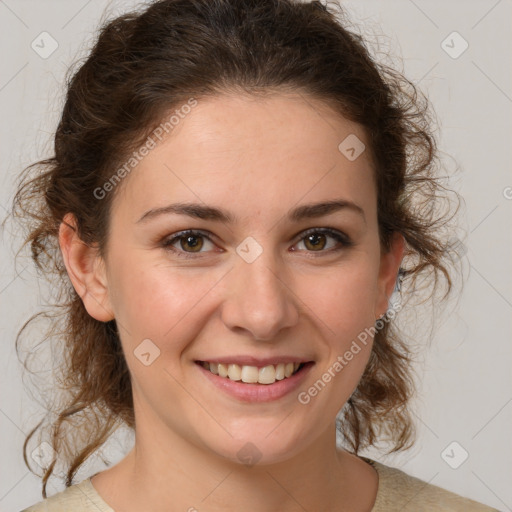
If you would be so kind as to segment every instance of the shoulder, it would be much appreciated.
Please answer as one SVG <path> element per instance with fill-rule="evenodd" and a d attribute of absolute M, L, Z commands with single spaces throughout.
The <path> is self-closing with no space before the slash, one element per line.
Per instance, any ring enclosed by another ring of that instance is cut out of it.
<path fill-rule="evenodd" d="M 436 510 L 442 512 L 499 512 L 498 510 L 434 485 L 428 483 L 410 475 L 396 468 L 390 467 L 373 460 L 361 457 L 375 467 L 379 475 L 379 485 L 376 500 L 372 512 L 385 512 L 397 509 L 398 505 L 403 512 L 419 512 Z"/>
<path fill-rule="evenodd" d="M 77 484 L 68 487 L 64 490 L 26 509 L 20 512 L 114 512 L 99 496 L 96 492 L 89 478 Z"/>

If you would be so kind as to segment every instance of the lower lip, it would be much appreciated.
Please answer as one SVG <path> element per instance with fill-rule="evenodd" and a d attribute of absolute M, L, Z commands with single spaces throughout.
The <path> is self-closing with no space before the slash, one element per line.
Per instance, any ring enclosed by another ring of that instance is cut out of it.
<path fill-rule="evenodd" d="M 245 402 L 267 402 L 279 399 L 290 393 L 299 387 L 306 377 L 315 362 L 308 362 L 298 372 L 287 378 L 277 381 L 272 384 L 244 383 L 240 381 L 236 381 L 216 375 L 203 367 L 200 363 L 195 363 L 197 367 L 210 382 L 229 395 Z"/>

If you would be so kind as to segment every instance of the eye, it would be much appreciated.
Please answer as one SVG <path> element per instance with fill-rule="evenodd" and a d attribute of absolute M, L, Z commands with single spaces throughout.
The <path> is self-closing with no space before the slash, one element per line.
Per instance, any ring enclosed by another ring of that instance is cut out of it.
<path fill-rule="evenodd" d="M 331 228 L 313 228 L 301 233 L 302 237 L 297 244 L 303 243 L 307 252 L 328 253 L 336 252 L 348 247 L 354 245 L 350 238 L 343 233 Z M 208 249 L 208 244 L 211 244 L 212 248 L 215 246 L 208 233 L 195 230 L 186 230 L 177 233 L 168 238 L 164 239 L 161 244 L 163 248 L 176 254 L 180 257 L 193 258 L 200 254 L 209 251 L 202 248 Z M 328 242 L 329 239 L 333 240 L 337 243 Z"/>
<path fill-rule="evenodd" d="M 187 254 L 206 252 L 208 251 L 201 251 L 205 245 L 204 240 L 213 245 L 213 243 L 208 235 L 200 231 L 192 230 L 188 230 L 177 233 L 162 242 L 162 246 L 167 250 L 169 250 L 181 257 L 194 257 Z M 180 248 L 174 246 L 178 244 Z"/>
<path fill-rule="evenodd" d="M 341 232 L 330 228 L 312 228 L 303 233 L 299 244 L 303 244 L 308 252 L 335 252 L 353 245 L 353 243 L 348 236 Z M 337 243 L 328 243 L 329 238 Z"/>

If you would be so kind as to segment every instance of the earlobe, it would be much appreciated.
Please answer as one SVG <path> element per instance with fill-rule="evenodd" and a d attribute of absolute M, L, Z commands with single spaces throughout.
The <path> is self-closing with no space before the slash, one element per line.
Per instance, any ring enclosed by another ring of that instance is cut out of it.
<path fill-rule="evenodd" d="M 64 263 L 69 277 L 77 293 L 81 298 L 88 313 L 94 318 L 105 323 L 115 318 L 114 317 L 108 295 L 108 286 L 104 262 L 98 253 L 98 249 L 87 244 L 78 237 L 77 223 L 73 214 L 69 213 L 64 216 L 59 228 L 59 244 Z"/>
<path fill-rule="evenodd" d="M 385 252 L 381 251 L 381 258 L 378 282 L 378 294 L 376 306 L 376 319 L 382 317 L 388 309 L 389 304 L 389 300 L 395 288 L 397 277 L 404 254 L 405 250 L 405 239 L 401 233 L 395 232 L 392 237 L 389 251 Z"/>

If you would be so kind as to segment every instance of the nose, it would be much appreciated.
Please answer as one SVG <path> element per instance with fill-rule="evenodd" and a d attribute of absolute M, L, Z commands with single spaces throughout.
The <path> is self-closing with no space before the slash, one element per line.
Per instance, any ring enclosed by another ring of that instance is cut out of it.
<path fill-rule="evenodd" d="M 298 300 L 286 282 L 285 275 L 282 269 L 278 267 L 273 258 L 264 251 L 254 262 L 248 263 L 241 258 L 235 263 L 235 267 L 227 276 L 227 296 L 223 304 L 221 317 L 225 325 L 233 331 L 246 331 L 254 340 L 269 341 L 275 340 L 281 330 L 296 325 L 299 317 Z"/>

